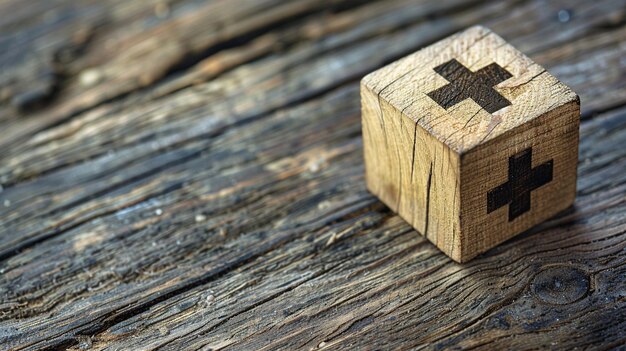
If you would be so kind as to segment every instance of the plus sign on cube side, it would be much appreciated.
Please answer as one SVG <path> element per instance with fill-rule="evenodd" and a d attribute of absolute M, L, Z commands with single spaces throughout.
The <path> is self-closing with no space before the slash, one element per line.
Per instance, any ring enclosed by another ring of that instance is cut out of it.
<path fill-rule="evenodd" d="M 570 206 L 575 198 L 580 106 L 578 96 L 544 69 L 485 27 L 474 26 L 401 59 L 366 76 L 361 82 L 363 137 L 367 188 L 455 261 L 464 262 L 543 221 Z"/>

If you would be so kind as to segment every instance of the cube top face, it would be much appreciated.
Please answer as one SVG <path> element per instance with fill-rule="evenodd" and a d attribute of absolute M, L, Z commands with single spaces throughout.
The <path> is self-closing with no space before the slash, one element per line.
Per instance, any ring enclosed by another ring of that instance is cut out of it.
<path fill-rule="evenodd" d="M 446 254 L 458 262 L 464 262 L 510 238 L 553 216 L 571 205 L 575 199 L 580 105 L 576 94 L 543 69 L 492 32 L 482 27 L 472 27 L 395 62 L 366 76 L 361 83 L 363 139 L 367 188 Z"/>
<path fill-rule="evenodd" d="M 363 79 L 362 84 L 391 105 L 397 108 L 431 134 L 456 152 L 462 154 L 538 117 L 555 108 L 578 99 L 575 93 L 542 68 L 490 30 L 481 26 L 474 26 L 403 58 L 368 75 Z"/>

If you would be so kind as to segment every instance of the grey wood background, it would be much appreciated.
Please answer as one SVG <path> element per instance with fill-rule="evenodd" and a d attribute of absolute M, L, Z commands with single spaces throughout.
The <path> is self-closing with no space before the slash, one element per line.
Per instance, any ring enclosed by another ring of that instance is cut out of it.
<path fill-rule="evenodd" d="M 625 349 L 626 331 L 626 1 L 473 1 L 353 1 L 271 0 L 243 1 L 7 0 L 0 5 L 0 349 L 190 350 L 349 349 Z M 574 208 L 464 265 L 454 263 L 364 189 L 358 82 L 364 74 L 476 22 L 489 26 L 580 94 L 582 115 L 578 193 Z"/>

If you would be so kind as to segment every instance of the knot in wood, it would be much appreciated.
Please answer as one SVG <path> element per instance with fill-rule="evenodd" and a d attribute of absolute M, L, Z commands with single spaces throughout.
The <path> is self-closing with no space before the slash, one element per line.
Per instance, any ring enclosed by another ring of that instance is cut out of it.
<path fill-rule="evenodd" d="M 538 273 L 534 278 L 531 284 L 531 291 L 537 299 L 545 303 L 561 305 L 568 304 L 578 301 L 588 294 L 590 287 L 590 280 L 588 274 L 582 270 L 574 267 L 564 266 L 557 266 L 545 269 Z"/>

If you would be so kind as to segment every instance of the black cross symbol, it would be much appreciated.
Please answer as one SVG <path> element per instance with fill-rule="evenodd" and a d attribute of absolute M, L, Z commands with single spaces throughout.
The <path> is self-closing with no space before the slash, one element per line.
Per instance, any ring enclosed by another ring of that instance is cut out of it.
<path fill-rule="evenodd" d="M 434 68 L 435 71 L 449 81 L 450 83 L 427 94 L 432 99 L 442 107 L 446 109 L 468 98 L 470 98 L 478 104 L 489 113 L 493 113 L 504 107 L 511 105 L 510 101 L 498 93 L 493 87 L 498 84 L 512 77 L 510 73 L 495 62 L 475 72 L 473 72 L 464 66 L 455 59 L 451 60 Z"/>
<path fill-rule="evenodd" d="M 509 158 L 509 180 L 501 185 L 488 192 L 487 197 L 487 212 L 490 213 L 507 204 L 509 205 L 509 221 L 513 220 L 517 217 L 530 210 L 531 202 L 531 191 L 536 189 L 548 183 L 552 180 L 553 168 L 553 160 L 550 160 L 532 169 L 532 148 L 529 148 Z"/>

